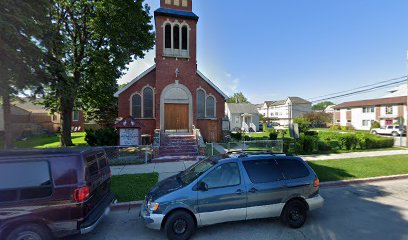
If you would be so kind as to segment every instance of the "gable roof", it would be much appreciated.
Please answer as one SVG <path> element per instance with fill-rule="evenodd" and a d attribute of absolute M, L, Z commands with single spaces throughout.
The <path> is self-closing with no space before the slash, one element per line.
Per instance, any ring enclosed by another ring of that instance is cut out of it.
<path fill-rule="evenodd" d="M 302 98 L 298 97 L 288 97 L 292 103 L 293 104 L 310 104 L 312 103 Z"/>
<path fill-rule="evenodd" d="M 197 74 L 205 81 L 211 86 L 219 93 L 225 98 L 223 99 L 228 99 L 229 97 L 221 90 L 209 79 L 203 74 L 199 71 L 197 69 Z"/>
<path fill-rule="evenodd" d="M 230 112 L 233 113 L 237 113 L 241 114 L 246 113 L 255 114 L 259 114 L 259 113 L 255 105 L 248 103 L 227 103 L 227 106 Z"/>
<path fill-rule="evenodd" d="M 114 94 L 115 97 L 119 97 L 119 95 L 128 89 L 128 88 L 141 79 L 154 70 L 155 70 L 156 66 L 157 65 L 154 65 L 142 73 L 130 82 L 124 87 Z"/>
<path fill-rule="evenodd" d="M 14 101 L 10 104 L 13 106 L 24 110 L 33 113 L 39 113 L 48 114 L 50 111 L 43 106 L 45 105 L 41 105 L 41 101 L 42 100 L 38 99 L 33 100 L 28 98 L 22 98 L 24 99 Z"/>
<path fill-rule="evenodd" d="M 344 102 L 333 107 L 336 109 L 347 108 L 356 107 L 375 106 L 387 105 L 396 104 L 407 104 L 407 99 L 406 95 L 401 97 L 383 98 L 356 101 Z"/>

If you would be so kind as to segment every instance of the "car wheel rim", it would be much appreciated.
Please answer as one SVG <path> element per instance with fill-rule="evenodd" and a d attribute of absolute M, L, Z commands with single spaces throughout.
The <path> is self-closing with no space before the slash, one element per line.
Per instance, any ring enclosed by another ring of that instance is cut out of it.
<path fill-rule="evenodd" d="M 42 239 L 37 233 L 29 231 L 25 231 L 27 232 L 23 232 L 19 234 L 18 235 L 16 240 L 42 240 Z"/>
<path fill-rule="evenodd" d="M 183 219 L 177 219 L 174 224 L 173 227 L 174 232 L 179 235 L 184 234 L 186 232 L 187 228 L 187 222 Z"/>
<path fill-rule="evenodd" d="M 289 217 L 292 222 L 298 222 L 303 221 L 303 215 L 301 211 L 298 209 L 296 208 L 289 211 Z"/>

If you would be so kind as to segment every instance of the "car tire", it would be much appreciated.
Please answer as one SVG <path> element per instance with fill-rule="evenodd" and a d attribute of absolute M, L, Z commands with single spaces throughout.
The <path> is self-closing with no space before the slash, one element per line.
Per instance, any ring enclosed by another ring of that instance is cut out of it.
<path fill-rule="evenodd" d="M 35 224 L 27 224 L 18 227 L 14 229 L 7 235 L 6 240 L 21 240 L 25 239 L 42 240 L 51 240 L 53 239 L 48 229 L 41 225 Z"/>
<path fill-rule="evenodd" d="M 281 218 L 283 222 L 287 225 L 292 228 L 298 228 L 302 227 L 305 223 L 307 218 L 307 208 L 305 204 L 302 201 L 298 200 L 293 200 L 289 202 L 288 202 L 284 208 Z"/>
<path fill-rule="evenodd" d="M 184 211 L 176 211 L 169 216 L 165 224 L 165 231 L 168 239 L 171 240 L 187 240 L 191 238 L 191 237 L 194 233 L 196 229 L 196 225 L 194 220 L 192 216 L 188 213 Z"/>
<path fill-rule="evenodd" d="M 375 131 L 372 132 L 373 135 L 377 135 L 377 132 Z"/>
<path fill-rule="evenodd" d="M 392 136 L 396 137 L 400 135 L 396 132 L 392 132 Z"/>

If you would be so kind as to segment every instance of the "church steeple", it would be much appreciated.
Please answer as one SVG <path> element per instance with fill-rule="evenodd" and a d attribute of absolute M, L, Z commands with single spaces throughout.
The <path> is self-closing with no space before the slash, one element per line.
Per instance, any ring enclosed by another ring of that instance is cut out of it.
<path fill-rule="evenodd" d="M 198 20 L 198 16 L 192 12 L 192 0 L 161 0 L 161 7 L 155 11 L 156 33 L 156 61 L 164 60 L 179 59 L 177 60 L 184 59 L 195 64 L 196 60 L 196 29 Z"/>

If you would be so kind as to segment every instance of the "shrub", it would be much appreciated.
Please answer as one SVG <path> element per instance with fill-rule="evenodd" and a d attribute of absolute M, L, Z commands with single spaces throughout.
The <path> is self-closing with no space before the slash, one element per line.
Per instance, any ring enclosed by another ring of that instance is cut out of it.
<path fill-rule="evenodd" d="M 276 130 L 274 130 L 270 132 L 269 135 L 269 140 L 277 140 L 278 136 L 278 134 Z"/>
<path fill-rule="evenodd" d="M 85 141 L 91 146 L 113 146 L 117 145 L 118 134 L 115 128 L 101 128 L 101 129 L 95 130 L 91 129 L 87 129 L 86 132 Z"/>
<path fill-rule="evenodd" d="M 322 141 L 319 141 L 318 144 L 318 150 L 324 152 L 328 152 L 332 151 L 332 148 L 330 144 L 326 142 Z"/>
<path fill-rule="evenodd" d="M 241 141 L 243 136 L 242 134 L 243 133 L 239 131 L 235 133 L 231 133 L 231 138 L 232 138 L 238 141 Z"/>
<path fill-rule="evenodd" d="M 341 126 L 336 124 L 334 125 L 333 125 L 329 128 L 332 130 L 338 131 L 341 130 Z"/>
<path fill-rule="evenodd" d="M 371 129 L 376 128 L 380 128 L 381 126 L 379 122 L 375 121 L 371 124 Z"/>
<path fill-rule="evenodd" d="M 294 123 L 298 124 L 299 132 L 303 133 L 308 131 L 310 129 L 311 125 L 312 124 L 308 121 L 309 120 L 303 117 L 298 117 L 294 119 Z"/>
<path fill-rule="evenodd" d="M 319 133 L 316 131 L 308 131 L 304 133 L 306 134 L 304 135 L 309 136 L 318 136 Z"/>
<path fill-rule="evenodd" d="M 387 138 L 373 135 L 366 133 L 362 134 L 357 134 L 358 142 L 359 147 L 362 149 L 371 149 L 386 148 L 390 148 L 394 146 L 394 142 L 393 138 Z"/>
<path fill-rule="evenodd" d="M 251 141 L 252 139 L 250 136 L 246 135 L 244 137 L 244 141 Z"/>
<path fill-rule="evenodd" d="M 296 143 L 297 147 L 297 152 L 300 154 L 310 154 L 318 151 L 318 147 L 319 139 L 317 136 L 306 136 L 302 135 L 304 136 L 300 136 Z"/>
<path fill-rule="evenodd" d="M 358 140 L 356 135 L 354 134 L 341 134 L 338 139 L 340 144 L 343 149 L 349 150 L 353 150 L 357 148 Z"/>

